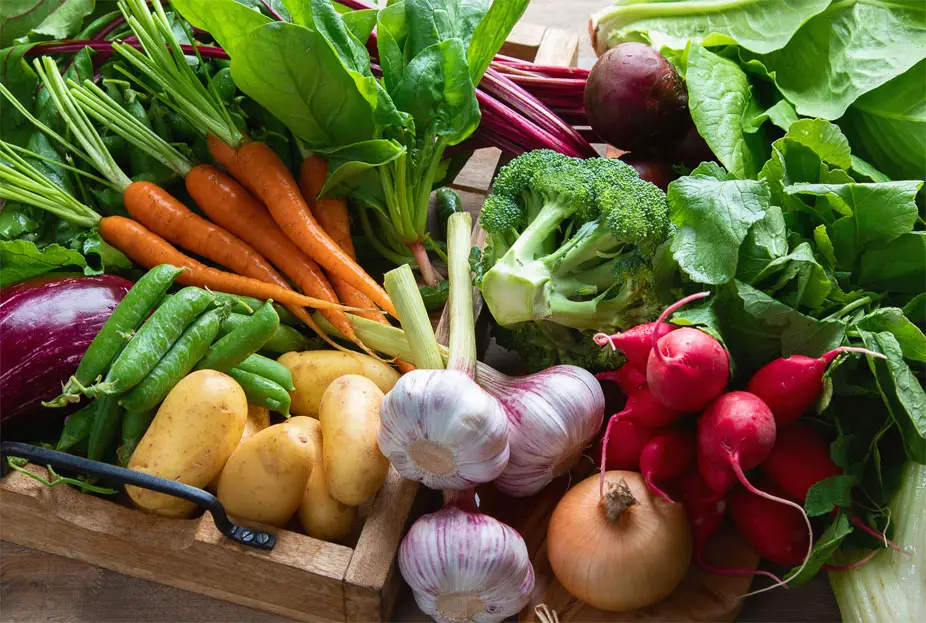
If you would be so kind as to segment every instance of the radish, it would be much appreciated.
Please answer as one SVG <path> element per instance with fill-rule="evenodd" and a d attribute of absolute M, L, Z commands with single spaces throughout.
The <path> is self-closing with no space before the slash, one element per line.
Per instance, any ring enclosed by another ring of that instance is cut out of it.
<path fill-rule="evenodd" d="M 653 347 L 647 362 L 647 381 L 650 388 L 662 404 L 681 412 L 696 412 L 703 409 L 724 390 L 728 381 L 730 361 L 728 353 L 718 341 L 704 332 L 690 327 L 681 327 L 661 337 L 658 330 L 653 332 L 652 339 Z M 709 296 L 709 292 L 701 292 L 684 298 L 668 307 L 656 322 L 661 325 L 678 308 L 692 301 Z"/>
<path fill-rule="evenodd" d="M 799 512 L 806 526 L 807 544 L 806 552 L 798 574 L 804 567 L 810 556 L 813 543 L 810 521 L 800 504 L 762 491 L 751 484 L 742 470 L 756 467 L 768 457 L 775 443 L 776 429 L 774 417 L 770 409 L 761 399 L 747 392 L 735 391 L 724 394 L 715 400 L 699 419 L 697 427 L 697 447 L 705 467 L 730 468 L 744 488 L 753 494 L 795 509 Z M 760 591 L 764 591 L 786 583 L 781 581 Z"/>
<path fill-rule="evenodd" d="M 828 352 L 816 359 L 802 355 L 793 355 L 787 358 L 779 358 L 770 362 L 758 370 L 749 381 L 747 390 L 762 399 L 769 406 L 779 426 L 791 423 L 798 419 L 816 403 L 823 389 L 823 378 L 827 367 L 839 354 L 848 352 L 865 354 L 873 357 L 886 358 L 882 354 L 855 347 L 840 347 Z"/>
<path fill-rule="evenodd" d="M 646 379 L 645 374 L 627 363 L 616 370 L 611 370 L 598 373 L 594 376 L 600 381 L 608 381 L 616 383 L 625 396 L 629 396 L 638 390 L 646 386 Z"/>
<path fill-rule="evenodd" d="M 736 483 L 736 476 L 731 470 L 722 466 L 718 466 L 708 460 L 703 453 L 700 448 L 696 448 L 696 463 L 699 474 L 707 486 L 718 495 L 724 495 L 732 489 Z"/>
<path fill-rule="evenodd" d="M 627 420 L 647 426 L 656 427 L 663 427 L 672 425 L 681 417 L 682 413 L 667 407 L 659 401 L 653 392 L 649 387 L 644 387 L 629 395 L 623 410 L 611 417 L 621 420 Z"/>
<path fill-rule="evenodd" d="M 602 440 L 599 454 L 601 467 L 607 465 L 608 470 L 623 470 L 638 471 L 640 455 L 644 446 L 655 436 L 661 432 L 656 428 L 645 426 L 627 420 L 617 420 L 610 426 L 612 435 L 607 444 Z"/>
<path fill-rule="evenodd" d="M 706 562 L 703 555 L 708 539 L 716 532 L 723 520 L 729 505 L 726 500 L 711 489 L 696 471 L 691 471 L 679 480 L 679 486 L 694 540 L 694 558 L 696 563 L 708 572 L 723 575 L 764 575 L 777 582 L 781 581 L 778 577 L 767 571 L 748 569 L 730 569 L 717 567 Z"/>
<path fill-rule="evenodd" d="M 639 458 L 639 466 L 649 488 L 670 503 L 675 502 L 655 484 L 658 482 L 671 480 L 683 474 L 693 461 L 695 452 L 695 439 L 693 434 L 688 430 L 675 429 L 659 434 L 649 440 L 643 448 Z"/>
<path fill-rule="evenodd" d="M 815 483 L 830 477 L 841 475 L 842 471 L 830 458 L 828 445 L 813 429 L 803 423 L 795 423 L 778 430 L 775 444 L 770 454 L 760 467 L 762 471 L 778 489 L 790 498 L 801 503 L 805 502 L 808 491 Z"/>
<path fill-rule="evenodd" d="M 602 346 L 609 344 L 614 349 L 620 349 L 624 354 L 629 365 L 641 373 L 646 372 L 648 358 L 653 346 L 654 333 L 659 326 L 657 339 L 676 329 L 674 325 L 666 323 L 651 322 L 633 327 L 627 331 L 609 336 L 603 333 L 596 334 L 593 338 L 596 344 Z"/>
<path fill-rule="evenodd" d="M 801 513 L 791 507 L 785 506 L 760 495 L 756 495 L 741 487 L 737 487 L 730 496 L 730 506 L 732 518 L 737 529 L 749 542 L 760 557 L 782 565 L 795 565 L 800 564 L 807 548 L 808 533 Z"/>

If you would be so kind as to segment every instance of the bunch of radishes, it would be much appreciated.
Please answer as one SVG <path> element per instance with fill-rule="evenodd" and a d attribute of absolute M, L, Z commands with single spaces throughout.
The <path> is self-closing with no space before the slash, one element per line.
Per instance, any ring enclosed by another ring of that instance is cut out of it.
<path fill-rule="evenodd" d="M 667 318 L 681 306 L 710 294 L 703 292 L 686 297 L 666 309 L 658 320 L 613 336 L 595 335 L 595 342 L 622 350 L 627 362 L 616 371 L 599 374 L 599 379 L 616 382 L 628 398 L 624 409 L 610 418 L 601 444 L 601 478 L 607 469 L 639 469 L 654 492 L 672 502 L 668 489 L 685 505 L 694 538 L 696 561 L 705 568 L 722 573 L 744 573 L 748 571 L 717 569 L 706 564 L 702 558 L 705 541 L 717 530 L 729 506 L 734 524 L 762 558 L 781 564 L 805 566 L 813 546 L 812 527 L 802 506 L 811 487 L 821 480 L 843 473 L 830 458 L 828 444 L 811 428 L 797 421 L 821 396 L 826 368 L 840 353 L 855 352 L 880 356 L 860 348 L 840 347 L 816 359 L 799 355 L 773 360 L 754 374 L 743 391 L 725 391 L 730 377 L 730 357 L 719 341 L 699 329 L 666 324 Z M 762 470 L 759 478 L 743 472 L 756 468 Z M 855 518 L 856 526 L 873 531 Z M 685 414 L 700 414 L 688 419 Z"/>

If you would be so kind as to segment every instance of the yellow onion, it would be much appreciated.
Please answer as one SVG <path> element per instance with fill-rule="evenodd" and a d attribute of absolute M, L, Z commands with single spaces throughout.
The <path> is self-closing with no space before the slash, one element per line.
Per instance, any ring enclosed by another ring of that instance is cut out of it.
<path fill-rule="evenodd" d="M 692 556 L 692 541 L 683 507 L 651 494 L 642 476 L 636 472 L 610 471 L 605 474 L 605 494 L 601 494 L 599 475 L 590 477 L 571 489 L 558 504 L 551 517 L 547 538 L 548 556 L 554 574 L 566 590 L 585 603 L 601 610 L 623 611 L 646 607 L 661 600 L 673 592 L 686 573 Z"/>

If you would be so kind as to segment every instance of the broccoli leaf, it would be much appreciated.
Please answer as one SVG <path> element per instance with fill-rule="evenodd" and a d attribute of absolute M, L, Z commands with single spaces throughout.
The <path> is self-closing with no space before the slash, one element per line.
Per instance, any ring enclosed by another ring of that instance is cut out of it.
<path fill-rule="evenodd" d="M 736 275 L 740 247 L 752 225 L 764 217 L 770 206 L 770 192 L 766 182 L 753 180 L 725 180 L 701 173 L 700 167 L 691 175 L 672 182 L 669 186 L 668 192 L 671 220 L 678 228 L 671 246 L 672 255 L 681 269 L 695 282 L 710 284 L 724 284 Z"/>
<path fill-rule="evenodd" d="M 2 287 L 41 275 L 54 270 L 71 267 L 86 268 L 86 261 L 80 253 L 56 244 L 40 249 L 32 242 L 20 240 L 0 241 L 0 287 Z"/>

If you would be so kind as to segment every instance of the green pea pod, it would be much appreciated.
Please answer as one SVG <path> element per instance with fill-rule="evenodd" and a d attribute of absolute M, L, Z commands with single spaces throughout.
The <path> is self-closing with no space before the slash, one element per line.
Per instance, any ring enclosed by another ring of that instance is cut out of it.
<path fill-rule="evenodd" d="M 96 403 L 92 402 L 69 416 L 66 421 L 62 432 L 56 447 L 57 451 L 65 452 L 73 449 L 77 450 L 81 445 L 86 451 L 86 443 L 89 437 L 92 422 L 94 418 L 96 407 Z"/>
<path fill-rule="evenodd" d="M 119 394 L 131 389 L 143 380 L 180 337 L 184 331 L 213 301 L 213 295 L 208 291 L 195 287 L 186 287 L 173 296 L 155 311 L 129 342 L 113 363 L 103 383 L 95 387 L 96 393 L 109 394 Z"/>
<path fill-rule="evenodd" d="M 106 372 L 126 342 L 127 336 L 134 332 L 164 296 L 166 292 L 183 269 L 166 264 L 162 264 L 153 268 L 143 275 L 129 291 L 92 341 L 80 362 L 73 378 L 66 384 L 63 394 L 51 402 L 42 404 L 51 407 L 60 407 L 66 405 L 74 395 Z"/>
<path fill-rule="evenodd" d="M 121 399 L 120 404 L 129 412 L 149 411 L 155 408 L 178 382 L 189 373 L 206 352 L 218 334 L 224 316 L 228 313 L 226 308 L 222 307 L 203 314 L 185 329 L 183 333 L 146 377 Z"/>
<path fill-rule="evenodd" d="M 245 314 L 250 316 L 264 305 L 266 301 L 251 297 L 217 292 L 215 292 L 216 301 L 220 303 L 226 303 L 230 306 L 232 313 Z M 281 323 L 289 326 L 296 327 L 302 326 L 301 321 L 286 308 L 274 302 L 273 306 L 279 317 Z"/>
<path fill-rule="evenodd" d="M 295 389 L 291 371 L 285 366 L 272 359 L 257 354 L 253 354 L 236 367 L 239 370 L 257 375 L 272 381 L 288 391 L 294 391 Z"/>
<path fill-rule="evenodd" d="M 263 377 L 237 368 L 233 368 L 227 372 L 241 387 L 246 396 L 248 403 L 258 406 L 262 406 L 282 414 L 286 417 L 290 417 L 289 411 L 291 401 L 289 393 L 277 383 Z"/>
<path fill-rule="evenodd" d="M 118 402 L 118 395 L 104 395 L 95 401 L 96 408 L 90 430 L 88 445 L 87 458 L 94 460 L 101 460 L 115 440 L 120 427 L 120 421 L 122 414 L 122 410 Z"/>
<path fill-rule="evenodd" d="M 441 187 L 435 192 L 437 201 L 436 208 L 436 213 L 439 229 L 443 238 L 446 238 L 447 226 L 447 221 L 452 214 L 463 211 L 462 203 L 458 194 L 452 189 L 448 187 Z"/>
<path fill-rule="evenodd" d="M 121 466 L 127 466 L 130 459 L 135 449 L 142 438 L 147 431 L 156 414 L 155 410 L 135 412 L 127 412 L 124 416 L 122 422 L 122 444 L 117 450 L 117 457 Z"/>
<path fill-rule="evenodd" d="M 222 101 L 226 102 L 230 102 L 237 92 L 237 87 L 232 77 L 230 68 L 222 68 L 214 74 L 209 82 L 209 90 Z"/>
<path fill-rule="evenodd" d="M 199 369 L 210 369 L 226 372 L 242 363 L 247 357 L 256 352 L 270 339 L 279 326 L 279 318 L 272 305 L 272 301 L 268 301 L 241 325 L 214 343 L 195 367 Z"/>
<path fill-rule="evenodd" d="M 312 344 L 310 339 L 292 327 L 281 324 L 271 338 L 259 350 L 274 353 L 284 353 L 309 349 Z M 248 316 L 243 314 L 231 313 L 222 324 L 219 335 L 224 336 L 247 321 Z"/>

